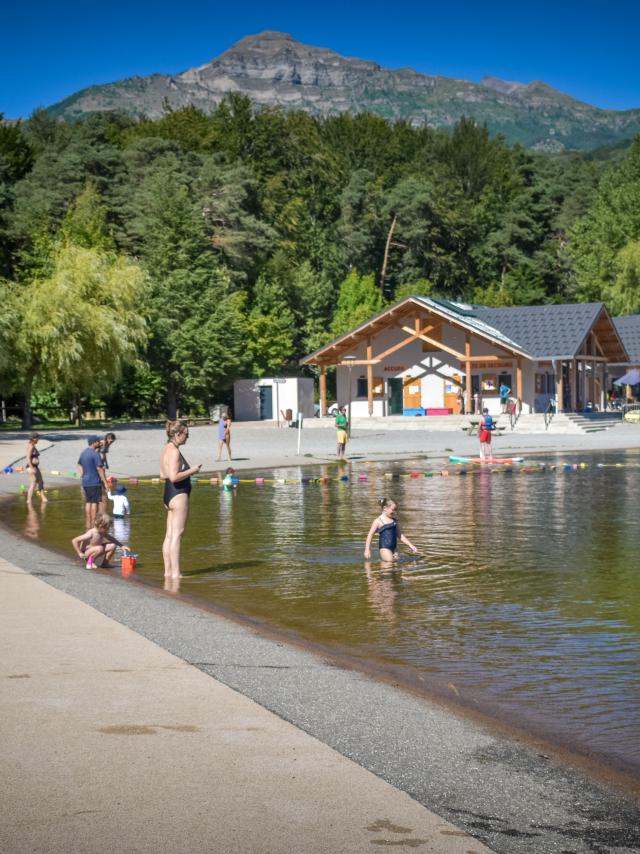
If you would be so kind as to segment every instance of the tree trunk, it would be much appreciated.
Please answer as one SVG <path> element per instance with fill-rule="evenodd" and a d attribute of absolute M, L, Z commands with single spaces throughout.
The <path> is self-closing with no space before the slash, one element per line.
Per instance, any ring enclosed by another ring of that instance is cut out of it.
<path fill-rule="evenodd" d="M 167 390 L 167 416 L 169 420 L 175 420 L 177 413 L 177 391 L 175 382 L 170 378 Z"/>
<path fill-rule="evenodd" d="M 383 291 L 388 261 L 389 251 L 393 234 L 397 223 L 397 215 L 394 215 L 386 240 L 382 267 L 380 279 L 380 285 L 381 291 Z"/>
<path fill-rule="evenodd" d="M 31 404 L 32 394 L 33 376 L 27 376 L 23 390 L 22 403 L 22 429 L 31 429 L 33 424 Z"/>

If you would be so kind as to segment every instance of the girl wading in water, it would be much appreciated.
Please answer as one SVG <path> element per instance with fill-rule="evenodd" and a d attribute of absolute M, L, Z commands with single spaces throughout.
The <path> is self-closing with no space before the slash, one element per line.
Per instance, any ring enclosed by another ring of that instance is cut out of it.
<path fill-rule="evenodd" d="M 402 533 L 396 518 L 397 505 L 395 501 L 384 497 L 378 502 L 382 510 L 381 515 L 375 518 L 368 533 L 363 556 L 368 560 L 371 556 L 371 542 L 377 531 L 379 538 L 379 551 L 381 562 L 385 564 L 389 564 L 398 559 L 397 545 L 398 539 L 416 553 L 417 549 Z"/>
<path fill-rule="evenodd" d="M 31 503 L 35 491 L 39 492 L 42 503 L 47 502 L 42 475 L 39 465 L 39 452 L 36 446 L 40 438 L 38 432 L 32 432 L 29 436 L 26 453 L 27 470 L 29 477 L 29 486 L 27 496 L 28 503 Z"/>
<path fill-rule="evenodd" d="M 181 446 L 187 441 L 189 434 L 188 426 L 182 421 L 169 421 L 166 425 L 168 441 L 160 455 L 160 475 L 165 480 L 164 495 L 164 505 L 167 510 L 167 522 L 166 533 L 162 548 L 165 572 L 165 578 L 181 578 L 180 561 L 181 539 L 187 522 L 189 507 L 189 495 L 191 491 L 191 477 L 200 471 L 202 464 L 190 467 L 180 451 Z"/>

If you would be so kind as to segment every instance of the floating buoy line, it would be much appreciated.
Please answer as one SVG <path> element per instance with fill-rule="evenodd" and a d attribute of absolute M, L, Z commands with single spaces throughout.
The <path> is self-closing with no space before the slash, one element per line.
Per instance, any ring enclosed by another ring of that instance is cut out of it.
<path fill-rule="evenodd" d="M 550 464 L 544 462 L 527 464 L 521 463 L 515 464 L 510 462 L 498 465 L 494 461 L 486 464 L 463 464 L 452 461 L 450 465 L 441 469 L 425 470 L 412 470 L 404 472 L 383 472 L 382 479 L 396 481 L 407 479 L 465 476 L 477 474 L 482 472 L 494 474 L 517 474 L 564 473 L 575 472 L 587 469 L 590 465 L 586 462 L 572 463 L 563 462 Z M 264 485 L 327 484 L 331 482 L 354 483 L 369 482 L 369 477 L 365 471 L 350 475 L 344 474 L 333 477 L 325 476 L 304 476 L 300 478 L 270 478 L 266 477 L 244 478 L 232 478 L 231 487 L 247 484 L 259 486 Z M 113 479 L 122 484 L 134 485 L 158 485 L 165 482 L 160 478 L 140 478 L 132 476 L 121 476 Z M 228 490 L 230 485 L 223 483 L 224 477 L 191 477 L 191 483 L 223 487 Z M 42 472 L 48 478 L 78 478 L 77 472 L 54 470 Z M 640 463 L 596 463 L 595 468 L 640 468 Z M 8 466 L 1 472 L 5 475 L 24 472 L 24 466 Z M 26 487 L 22 483 L 19 488 L 24 491 Z"/>

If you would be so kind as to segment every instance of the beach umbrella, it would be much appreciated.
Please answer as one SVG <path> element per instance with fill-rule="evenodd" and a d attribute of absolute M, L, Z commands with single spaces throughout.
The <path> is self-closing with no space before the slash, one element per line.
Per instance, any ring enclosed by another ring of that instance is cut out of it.
<path fill-rule="evenodd" d="M 632 369 L 621 377 L 613 381 L 615 384 L 624 385 L 637 385 L 640 381 L 640 370 L 636 369 Z"/>

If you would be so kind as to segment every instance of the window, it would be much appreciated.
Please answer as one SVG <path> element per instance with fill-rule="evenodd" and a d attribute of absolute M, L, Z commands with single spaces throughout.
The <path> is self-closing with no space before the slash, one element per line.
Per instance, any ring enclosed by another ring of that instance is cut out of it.
<path fill-rule="evenodd" d="M 373 397 L 381 398 L 384 394 L 384 378 L 374 376 L 372 386 Z M 367 381 L 366 377 L 359 377 L 357 381 L 356 398 L 367 398 L 368 394 Z"/>
<path fill-rule="evenodd" d="M 440 346 L 432 344 L 423 340 L 422 341 L 422 353 L 431 352 L 442 352 Z M 442 341 L 442 327 L 440 324 L 429 331 L 428 336 L 437 341 Z"/>
<path fill-rule="evenodd" d="M 536 373 L 535 376 L 535 394 L 542 394 L 546 393 L 546 374 Z"/>
<path fill-rule="evenodd" d="M 495 374 L 483 374 L 481 380 L 481 390 L 484 392 L 497 392 L 498 387 L 497 384 L 497 379 Z"/>
<path fill-rule="evenodd" d="M 510 373 L 501 373 L 498 377 L 498 389 L 501 385 L 505 385 L 511 389 L 511 393 L 513 393 L 512 377 Z"/>

